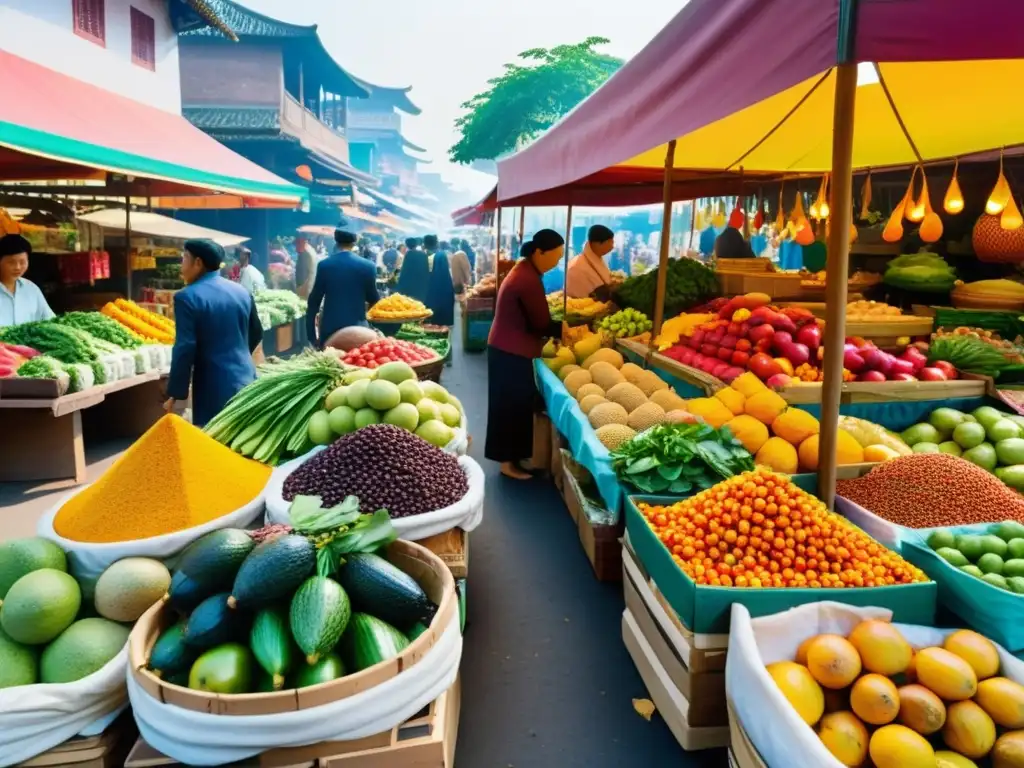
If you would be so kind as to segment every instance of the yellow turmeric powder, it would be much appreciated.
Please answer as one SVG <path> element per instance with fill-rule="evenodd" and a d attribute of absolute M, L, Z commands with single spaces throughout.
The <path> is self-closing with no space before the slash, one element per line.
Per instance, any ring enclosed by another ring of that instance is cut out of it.
<path fill-rule="evenodd" d="M 201 525 L 235 511 L 258 497 L 269 479 L 272 468 L 240 456 L 174 414 L 162 418 L 133 444 L 96 482 L 67 501 L 55 515 L 54 530 L 62 537 L 79 542 L 106 543 L 136 540 L 169 534 Z"/>

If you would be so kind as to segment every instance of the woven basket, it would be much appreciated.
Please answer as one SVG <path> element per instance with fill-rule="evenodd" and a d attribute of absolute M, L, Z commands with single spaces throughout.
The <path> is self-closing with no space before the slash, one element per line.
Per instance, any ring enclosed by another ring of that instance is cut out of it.
<path fill-rule="evenodd" d="M 445 364 L 445 358 L 439 356 L 437 359 L 416 364 L 412 366 L 417 375 L 418 380 L 423 381 L 432 381 L 440 384 L 441 374 Z"/>

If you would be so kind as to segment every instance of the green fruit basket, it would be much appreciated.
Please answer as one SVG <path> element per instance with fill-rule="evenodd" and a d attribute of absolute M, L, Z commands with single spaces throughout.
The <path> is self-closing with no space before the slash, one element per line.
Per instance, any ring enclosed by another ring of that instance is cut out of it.
<path fill-rule="evenodd" d="M 1024 572 L 1004 578 L 1005 588 L 995 579 L 985 580 L 950 562 L 928 545 L 933 536 L 945 532 L 952 535 L 956 552 L 963 543 L 963 537 L 993 537 L 1004 541 L 1009 532 L 999 530 L 1005 523 L 981 524 L 910 531 L 903 541 L 902 554 L 910 562 L 920 568 L 938 584 L 940 601 L 969 626 L 1014 653 L 1024 650 Z M 988 556 L 996 553 L 997 547 L 981 545 L 979 552 L 968 552 L 976 561 L 981 560 L 986 569 L 993 573 L 1000 567 Z M 1010 553 L 1022 554 L 1024 544 L 1013 545 L 1012 551 L 1009 543 L 1005 543 L 1005 563 L 1022 558 L 1009 558 Z M 1011 540 L 1024 540 L 1024 536 L 1014 536 Z M 1012 571 L 1017 574 L 1019 565 L 1014 565 Z"/>

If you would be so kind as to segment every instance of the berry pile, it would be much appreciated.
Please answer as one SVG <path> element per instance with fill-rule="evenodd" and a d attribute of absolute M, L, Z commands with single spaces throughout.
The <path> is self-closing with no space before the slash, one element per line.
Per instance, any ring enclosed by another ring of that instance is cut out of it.
<path fill-rule="evenodd" d="M 335 506 L 351 495 L 359 497 L 361 513 L 370 514 L 383 507 L 394 518 L 406 517 L 445 508 L 462 499 L 469 489 L 466 476 L 456 458 L 402 428 L 391 425 L 371 425 L 343 437 L 307 461 L 287 477 L 283 489 L 283 497 L 289 502 L 299 495 L 320 496 L 324 508 Z"/>
<path fill-rule="evenodd" d="M 869 587 L 928 581 L 922 572 L 828 509 L 821 501 L 798 488 L 784 475 L 761 468 L 734 477 L 696 495 L 667 507 L 639 504 L 640 511 L 671 553 L 678 566 L 698 584 L 731 587 L 805 587 L 820 588 Z"/>
<path fill-rule="evenodd" d="M 371 369 L 375 369 L 384 364 L 399 361 L 412 365 L 435 360 L 439 357 L 435 351 L 415 343 L 398 339 L 388 338 L 383 338 L 369 342 L 347 352 L 342 359 L 345 364 Z"/>

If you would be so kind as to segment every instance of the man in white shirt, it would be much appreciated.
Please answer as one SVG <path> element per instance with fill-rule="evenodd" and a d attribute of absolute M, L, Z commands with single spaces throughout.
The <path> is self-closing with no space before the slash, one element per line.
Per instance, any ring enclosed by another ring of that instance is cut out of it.
<path fill-rule="evenodd" d="M 28 270 L 31 245 L 28 240 L 20 235 L 11 234 L 0 238 L 0 327 L 4 327 L 34 321 L 52 319 L 55 315 L 38 286 L 23 276 Z"/>
<path fill-rule="evenodd" d="M 265 279 L 261 272 L 251 262 L 251 252 L 248 248 L 240 247 L 238 252 L 240 267 L 240 284 L 244 288 L 252 295 L 266 289 L 266 284 Z"/>
<path fill-rule="evenodd" d="M 596 298 L 607 300 L 608 287 L 612 281 L 610 271 L 603 258 L 614 249 L 614 235 L 611 229 L 602 225 L 593 225 L 588 232 L 588 241 L 582 253 L 569 261 L 566 278 L 565 289 L 569 298 L 584 298 L 596 293 L 606 294 Z"/>

